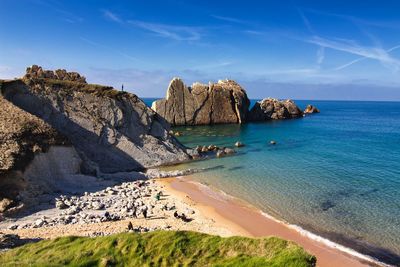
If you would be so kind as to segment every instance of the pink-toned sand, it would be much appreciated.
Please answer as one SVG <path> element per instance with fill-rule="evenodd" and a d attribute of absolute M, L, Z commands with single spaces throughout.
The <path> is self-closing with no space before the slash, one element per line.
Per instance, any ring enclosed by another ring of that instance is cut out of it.
<path fill-rule="evenodd" d="M 203 185 L 193 182 L 187 179 L 178 179 L 174 178 L 170 179 L 159 180 L 158 182 L 164 184 L 169 193 L 181 198 L 185 201 L 189 201 L 207 217 L 213 218 L 218 225 L 228 228 L 228 230 L 238 235 L 244 235 L 253 237 L 270 236 L 277 236 L 285 239 L 294 241 L 303 247 L 310 253 L 317 257 L 317 266 L 331 267 L 350 266 L 376 266 L 376 264 L 361 259 L 303 235 L 294 229 L 283 223 L 263 215 L 260 211 L 253 207 L 236 199 L 227 197 L 216 197 L 216 195 L 208 193 L 204 190 Z"/>

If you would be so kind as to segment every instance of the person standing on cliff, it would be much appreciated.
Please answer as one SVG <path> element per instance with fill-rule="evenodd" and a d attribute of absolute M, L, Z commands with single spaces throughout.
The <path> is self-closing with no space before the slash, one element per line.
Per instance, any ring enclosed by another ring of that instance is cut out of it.
<path fill-rule="evenodd" d="M 124 85 L 122 83 L 122 91 L 124 91 Z"/>

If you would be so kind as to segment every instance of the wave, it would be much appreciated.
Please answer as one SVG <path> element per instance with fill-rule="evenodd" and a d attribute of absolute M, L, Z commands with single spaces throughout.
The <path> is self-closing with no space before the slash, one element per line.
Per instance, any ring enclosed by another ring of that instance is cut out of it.
<path fill-rule="evenodd" d="M 329 247 L 333 248 L 357 258 L 361 260 L 375 265 L 387 267 L 394 267 L 395 265 L 388 264 L 383 262 L 376 258 L 359 252 L 349 247 L 340 244 L 314 233 L 307 230 L 298 225 L 292 224 L 288 222 L 283 221 L 249 204 L 244 201 L 233 196 L 227 193 L 220 189 L 215 188 L 203 183 L 191 180 L 184 179 L 187 182 L 192 183 L 197 185 L 200 191 L 217 200 L 230 201 L 238 201 L 242 202 L 255 209 L 263 216 L 278 223 L 282 224 L 289 228 L 294 230 L 303 236 L 304 236 L 317 242 L 319 242 Z"/>

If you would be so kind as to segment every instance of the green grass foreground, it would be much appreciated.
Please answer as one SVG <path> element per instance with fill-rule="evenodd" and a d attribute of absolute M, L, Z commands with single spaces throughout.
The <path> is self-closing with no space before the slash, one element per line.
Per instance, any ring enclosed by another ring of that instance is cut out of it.
<path fill-rule="evenodd" d="M 0 266 L 128 266 L 287 266 L 315 266 L 316 259 L 294 243 L 274 237 L 256 239 L 241 237 L 234 237 L 224 238 L 195 232 L 179 231 L 156 231 L 142 234 L 124 233 L 110 236 L 93 238 L 83 237 L 65 237 L 52 240 L 46 240 L 20 247 L 0 254 Z"/>

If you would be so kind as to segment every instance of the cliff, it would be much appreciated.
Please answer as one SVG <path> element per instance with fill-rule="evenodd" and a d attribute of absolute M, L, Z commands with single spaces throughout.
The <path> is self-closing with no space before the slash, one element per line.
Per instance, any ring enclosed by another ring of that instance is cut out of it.
<path fill-rule="evenodd" d="M 49 71 L 33 65 L 22 79 L 5 81 L 0 81 L 0 212 L 21 204 L 34 204 L 41 194 L 94 182 L 96 176 L 102 176 L 118 172 L 129 172 L 190 159 L 185 147 L 169 134 L 170 126 L 165 120 L 149 108 L 136 95 L 115 90 L 110 87 L 85 83 L 86 79 L 78 73 L 63 70 Z"/>
<path fill-rule="evenodd" d="M 211 83 L 207 85 L 198 83 L 193 84 L 191 87 L 187 87 L 180 78 L 174 78 L 168 86 L 166 98 L 153 102 L 152 109 L 162 116 L 172 125 L 201 125 L 210 124 L 233 123 L 243 123 L 246 118 L 247 112 L 250 102 L 244 89 L 234 81 L 230 80 L 219 81 L 216 83 Z"/>
<path fill-rule="evenodd" d="M 29 73 L 23 79 L 4 83 L 2 89 L 2 93 L 5 98 L 22 109 L 41 118 L 69 139 L 74 147 L 86 158 L 97 165 L 100 171 L 107 173 L 137 170 L 184 160 L 189 158 L 185 148 L 172 136 L 168 134 L 169 128 L 168 123 L 145 105 L 136 95 L 115 90 L 110 87 L 88 84 L 84 82 L 45 78 L 37 78 Z"/>
<path fill-rule="evenodd" d="M 22 175 L 29 167 L 35 156 L 41 153 L 47 153 L 52 146 L 68 146 L 69 142 L 66 138 L 42 120 L 22 110 L 0 96 L 0 176 L 0 212 L 15 206 L 18 204 L 16 199 L 20 192 L 29 187 L 29 178 Z"/>

